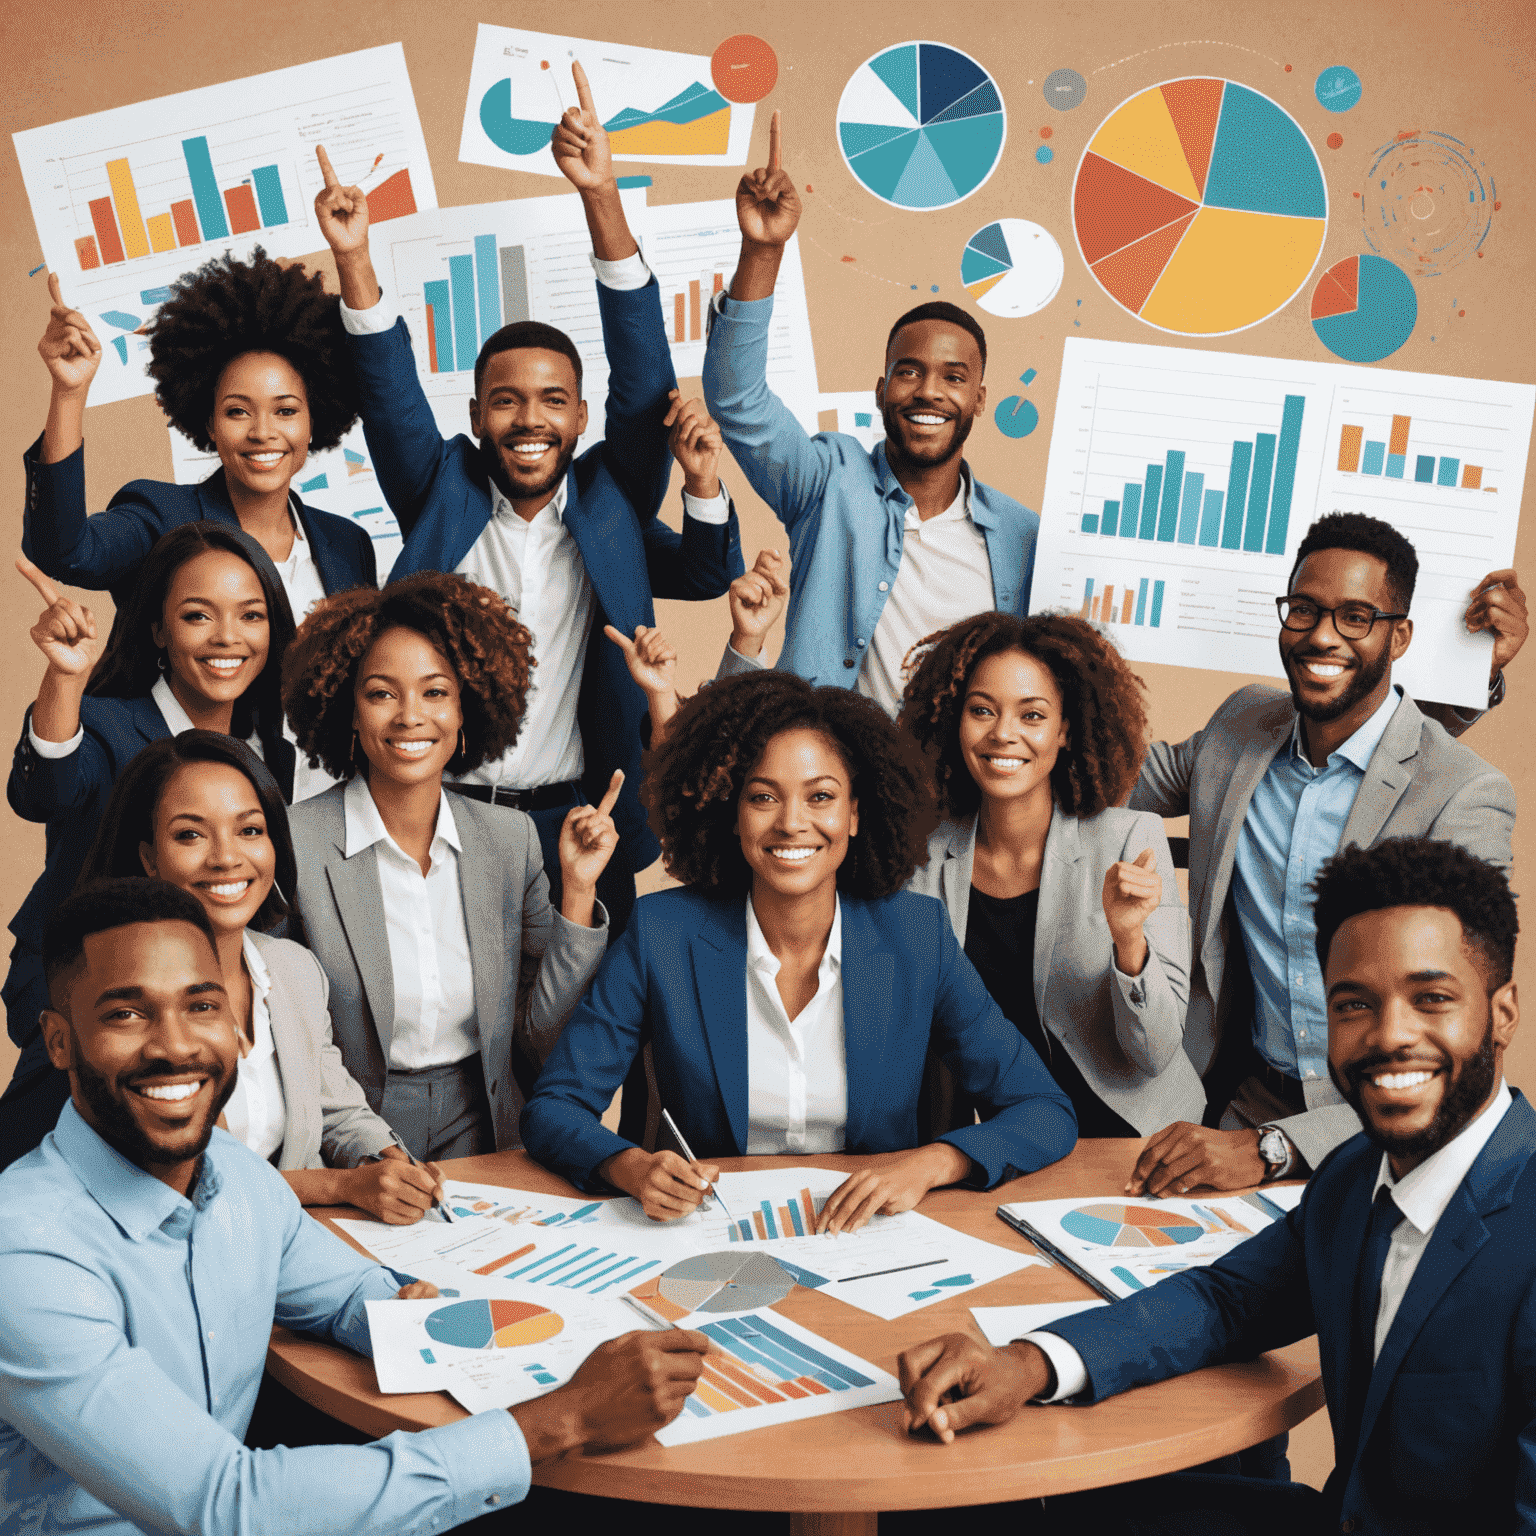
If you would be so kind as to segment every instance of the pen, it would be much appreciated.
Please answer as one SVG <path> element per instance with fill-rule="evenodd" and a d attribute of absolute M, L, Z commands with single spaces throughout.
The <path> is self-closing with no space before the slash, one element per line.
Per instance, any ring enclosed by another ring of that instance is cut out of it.
<path fill-rule="evenodd" d="M 640 1314 L 654 1329 L 664 1330 L 677 1328 L 677 1324 L 658 1313 L 629 1293 L 621 1292 L 618 1299 Z"/>
<path fill-rule="evenodd" d="M 863 1274 L 841 1277 L 837 1283 L 846 1283 L 867 1278 L 872 1278 L 922 1267 L 929 1267 L 935 1264 L 942 1264 L 950 1261 L 946 1258 L 939 1258 L 926 1261 L 921 1261 L 880 1271 L 868 1272 Z"/>
<path fill-rule="evenodd" d="M 412 1166 L 417 1167 L 423 1166 L 414 1157 L 399 1135 L 391 1127 L 390 1135 L 393 1142 L 405 1156 Z M 444 1221 L 450 1224 L 454 1224 L 454 1219 L 444 1204 L 434 1194 L 432 1198 L 432 1206 L 442 1217 Z"/>
<path fill-rule="evenodd" d="M 692 1164 L 697 1161 L 670 1112 L 663 1107 L 661 1114 L 662 1119 L 678 1144 L 683 1154 Z M 737 1220 L 715 1186 L 710 1186 L 710 1192 L 733 1224 Z"/>

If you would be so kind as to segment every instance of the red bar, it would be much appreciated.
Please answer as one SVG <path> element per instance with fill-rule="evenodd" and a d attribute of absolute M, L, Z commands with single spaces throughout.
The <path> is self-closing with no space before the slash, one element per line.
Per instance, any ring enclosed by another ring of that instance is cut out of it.
<path fill-rule="evenodd" d="M 225 190 L 223 195 L 227 210 L 232 234 L 238 235 L 259 230 L 261 225 L 253 190 L 247 183 Z"/>
<path fill-rule="evenodd" d="M 803 1376 L 796 1379 L 796 1384 L 803 1387 L 813 1394 L 818 1395 L 830 1395 L 830 1389 L 810 1376 Z"/>
<path fill-rule="evenodd" d="M 723 291 L 723 274 L 717 271 L 714 275 L 712 291 L 715 295 Z"/>
<path fill-rule="evenodd" d="M 194 202 L 190 199 L 174 202 L 170 208 L 179 245 L 186 246 L 200 243 L 202 237 L 195 215 Z"/>
<path fill-rule="evenodd" d="M 769 1388 L 744 1368 L 722 1355 L 718 1358 L 712 1358 L 711 1368 L 724 1376 L 735 1386 L 764 1402 L 777 1402 L 783 1400 L 782 1396 Z"/>
<path fill-rule="evenodd" d="M 680 291 L 674 298 L 674 341 L 678 343 L 685 341 L 685 297 Z"/>
<path fill-rule="evenodd" d="M 101 256 L 104 264 L 112 264 L 124 261 L 125 256 L 114 213 L 110 196 L 90 200 L 89 206 Z"/>
<path fill-rule="evenodd" d="M 755 1396 L 733 1382 L 723 1374 L 706 1364 L 701 1369 L 702 1378 L 722 1396 L 742 1407 L 759 1406 L 758 1401 Z"/>
<path fill-rule="evenodd" d="M 760 1210 L 752 1212 L 752 1216 L 759 1239 L 763 1240 L 767 1240 L 767 1233 L 762 1214 Z"/>
<path fill-rule="evenodd" d="M 366 196 L 370 225 L 418 212 L 408 168 L 403 168 L 389 177 Z"/>
<path fill-rule="evenodd" d="M 701 340 L 700 283 L 695 279 L 689 283 L 689 339 L 694 341 Z"/>
<path fill-rule="evenodd" d="M 428 303 L 425 307 L 427 334 L 427 347 L 429 362 L 429 368 L 432 373 L 438 373 L 437 349 L 435 334 L 434 307 Z"/>
<path fill-rule="evenodd" d="M 491 1274 L 501 1267 L 512 1262 L 534 1250 L 536 1244 L 530 1243 L 473 1271 L 476 1275 L 486 1276 Z"/>
<path fill-rule="evenodd" d="M 88 236 L 75 240 L 75 247 L 79 264 L 82 271 L 97 269 L 101 264 L 95 236 Z"/>

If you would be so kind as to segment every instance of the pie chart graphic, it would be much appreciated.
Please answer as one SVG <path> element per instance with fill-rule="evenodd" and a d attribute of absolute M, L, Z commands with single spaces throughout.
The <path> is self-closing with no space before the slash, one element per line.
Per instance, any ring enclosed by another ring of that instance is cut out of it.
<path fill-rule="evenodd" d="M 512 83 L 509 78 L 493 83 L 482 99 L 479 116 L 482 127 L 492 143 L 507 153 L 521 156 L 535 153 L 549 144 L 555 125 L 553 121 L 543 121 L 514 117 L 512 109 Z"/>
<path fill-rule="evenodd" d="M 985 226 L 970 237 L 961 257 L 961 281 L 981 309 L 1001 317 L 1021 317 L 1035 313 L 1051 301 L 1059 290 L 1064 276 L 1064 262 L 1060 246 L 1047 230 L 1029 220 L 1005 219 Z"/>
<path fill-rule="evenodd" d="M 439 1343 L 467 1349 L 506 1348 L 543 1342 L 560 1333 L 563 1327 L 563 1318 L 536 1304 L 502 1299 L 476 1299 L 461 1301 L 428 1314 L 424 1326 L 430 1338 Z"/>
<path fill-rule="evenodd" d="M 785 1298 L 796 1282 L 771 1256 L 756 1252 L 720 1251 L 690 1257 L 664 1270 L 655 1283 L 660 1295 L 686 1312 L 728 1312 L 768 1307 Z"/>
<path fill-rule="evenodd" d="M 1245 329 L 1279 311 L 1302 289 L 1322 249 L 1327 223 L 1327 190 L 1318 156 L 1297 122 L 1275 102 L 1249 87 L 1221 78 L 1184 78 L 1145 89 L 1112 111 L 1089 142 L 1077 169 L 1072 202 L 1075 234 L 1081 254 L 1107 295 L 1154 328 L 1185 335 L 1217 335 Z"/>
<path fill-rule="evenodd" d="M 1105 1203 L 1085 1206 L 1068 1211 L 1060 1218 L 1063 1229 L 1080 1240 L 1108 1247 L 1137 1248 L 1172 1246 L 1192 1241 L 1203 1235 L 1205 1228 L 1195 1219 L 1166 1209 L 1119 1203 Z"/>
<path fill-rule="evenodd" d="M 1352 363 L 1374 363 L 1392 354 L 1410 337 L 1417 320 L 1417 297 L 1410 278 L 1394 263 L 1380 256 L 1364 254 L 1337 262 L 1323 273 L 1312 295 L 1311 318 L 1317 337 L 1335 355 Z"/>
<path fill-rule="evenodd" d="M 861 64 L 843 91 L 836 114 L 839 145 L 848 168 L 865 188 L 887 203 L 908 210 L 940 209 L 961 201 L 986 183 L 1001 158 L 1007 120 L 1000 92 L 986 70 L 966 54 L 946 44 L 918 40 L 890 47 Z"/>

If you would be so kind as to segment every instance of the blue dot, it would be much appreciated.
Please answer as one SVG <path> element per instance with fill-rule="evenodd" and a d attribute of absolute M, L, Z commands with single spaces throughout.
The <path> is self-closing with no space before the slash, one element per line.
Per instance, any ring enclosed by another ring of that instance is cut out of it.
<path fill-rule="evenodd" d="M 937 294 L 940 290 L 938 285 L 932 285 L 930 291 Z"/>
<path fill-rule="evenodd" d="M 912 291 L 917 291 L 918 285 L 912 284 L 910 286 Z"/>
<path fill-rule="evenodd" d="M 1005 436 L 1016 439 L 1025 437 L 1034 431 L 1039 421 L 1038 411 L 1031 401 L 1021 396 L 1010 396 L 998 405 L 994 414 L 994 421 L 998 428 Z"/>
<path fill-rule="evenodd" d="M 1326 110 L 1336 113 L 1347 112 L 1359 102 L 1362 92 L 1362 83 L 1357 73 L 1347 66 L 1337 65 L 1323 70 L 1316 79 L 1314 89 L 1318 101 Z"/>
<path fill-rule="evenodd" d="M 1035 157 L 1038 163 L 1043 165 L 1051 163 L 1054 157 L 1054 151 L 1049 145 L 1040 145 L 1035 152 Z"/>

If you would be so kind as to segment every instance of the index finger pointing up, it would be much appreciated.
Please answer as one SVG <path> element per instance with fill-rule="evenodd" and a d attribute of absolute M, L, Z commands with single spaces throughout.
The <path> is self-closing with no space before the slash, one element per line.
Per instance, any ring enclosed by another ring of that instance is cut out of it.
<path fill-rule="evenodd" d="M 49 271 L 48 276 L 48 289 L 53 305 L 59 307 L 65 307 L 61 292 L 58 278 L 55 272 Z"/>
<path fill-rule="evenodd" d="M 597 808 L 600 815 L 606 816 L 610 814 L 618 798 L 624 778 L 624 771 L 616 769 L 613 775 L 608 789 Z"/>
<path fill-rule="evenodd" d="M 584 114 L 590 114 L 595 121 L 598 114 L 588 80 L 584 70 L 579 61 L 573 61 L 572 74 L 580 106 Z"/>
<path fill-rule="evenodd" d="M 52 606 L 60 600 L 60 593 L 50 580 L 24 553 L 17 557 L 15 567 L 34 587 L 47 605 Z"/>
<path fill-rule="evenodd" d="M 768 170 L 775 171 L 782 169 L 781 150 L 781 112 L 776 109 L 771 116 L 769 138 L 769 155 Z"/>
<path fill-rule="evenodd" d="M 316 149 L 318 160 L 324 179 L 324 185 L 328 189 L 340 186 L 339 178 L 334 170 L 333 166 L 323 145 L 317 144 Z"/>

